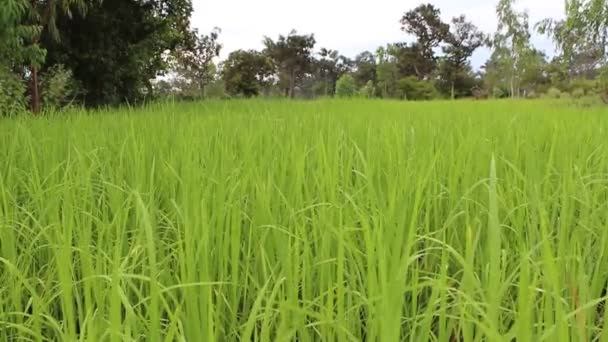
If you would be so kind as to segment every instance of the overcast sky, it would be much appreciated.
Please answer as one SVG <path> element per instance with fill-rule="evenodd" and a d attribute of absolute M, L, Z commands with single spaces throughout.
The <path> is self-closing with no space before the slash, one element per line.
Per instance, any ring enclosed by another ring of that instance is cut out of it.
<path fill-rule="evenodd" d="M 317 41 L 316 49 L 323 47 L 337 50 L 349 57 L 353 57 L 360 52 L 366 50 L 374 51 L 378 46 L 409 39 L 400 30 L 399 20 L 404 12 L 422 3 L 431 2 L 442 10 L 442 18 L 446 21 L 457 15 L 464 14 L 479 27 L 486 32 L 494 32 L 496 28 L 495 6 L 498 0 L 429 0 L 425 1 L 403 0 L 310 0 L 302 1 L 280 0 L 193 0 L 195 12 L 192 19 L 193 25 L 203 32 L 209 32 L 214 26 L 222 29 L 220 39 L 224 47 L 221 58 L 225 58 L 230 52 L 239 49 L 263 49 L 262 40 L 265 35 L 274 39 L 280 34 L 287 34 L 291 29 L 295 29 L 300 33 L 314 33 Z M 546 17 L 558 18 L 563 15 L 563 0 L 517 0 L 517 8 L 528 10 L 532 24 Z M 537 35 L 532 39 L 536 47 L 552 54 L 552 43 L 545 38 Z M 488 51 L 479 51 L 473 58 L 472 64 L 477 68 L 489 57 Z"/>

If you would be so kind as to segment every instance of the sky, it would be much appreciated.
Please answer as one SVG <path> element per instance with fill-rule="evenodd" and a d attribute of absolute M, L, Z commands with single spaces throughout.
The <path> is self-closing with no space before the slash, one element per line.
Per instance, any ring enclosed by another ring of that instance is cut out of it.
<path fill-rule="evenodd" d="M 221 31 L 220 40 L 223 45 L 221 59 L 226 58 L 230 52 L 239 49 L 263 49 L 262 41 L 264 36 L 276 39 L 279 34 L 287 35 L 293 28 L 303 34 L 314 33 L 317 43 L 316 48 L 317 52 L 321 47 L 337 50 L 342 54 L 352 58 L 362 51 L 368 50 L 373 52 L 379 46 L 391 43 L 411 40 L 400 29 L 399 20 L 404 12 L 414 8 L 420 4 L 430 2 L 441 9 L 444 21 L 448 22 L 452 17 L 463 14 L 484 32 L 491 33 L 496 30 L 497 22 L 495 12 L 495 7 L 498 0 L 429 0 L 425 1 L 403 0 L 310 0 L 304 1 L 282 0 L 193 0 L 194 10 L 191 23 L 203 33 L 209 32 L 215 27 L 219 27 Z M 521 10 L 527 10 L 532 24 L 546 17 L 559 18 L 563 16 L 563 0 L 517 0 L 516 7 Z M 532 41 L 536 47 L 551 55 L 553 51 L 552 43 L 546 38 L 535 34 Z M 484 49 L 478 51 L 472 58 L 472 64 L 476 69 L 485 62 L 489 56 L 489 51 Z"/>

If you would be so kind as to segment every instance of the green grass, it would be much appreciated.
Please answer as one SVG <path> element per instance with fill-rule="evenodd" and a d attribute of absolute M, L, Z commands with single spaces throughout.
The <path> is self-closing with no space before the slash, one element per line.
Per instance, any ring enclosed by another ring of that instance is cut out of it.
<path fill-rule="evenodd" d="M 311 102 L 265 101 L 208 102 L 196 104 L 158 104 L 145 109 L 72 114 L 61 117 L 4 119 L 0 121 L 0 341 L 306 341 L 608 341 L 602 322 L 608 320 L 608 310 L 602 310 L 608 278 L 608 111 L 600 107 L 580 108 L 557 102 L 441 102 L 327 101 Z"/>

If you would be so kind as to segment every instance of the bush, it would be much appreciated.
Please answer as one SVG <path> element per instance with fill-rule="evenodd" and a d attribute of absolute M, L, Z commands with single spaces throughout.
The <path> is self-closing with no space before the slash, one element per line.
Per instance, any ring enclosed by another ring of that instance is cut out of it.
<path fill-rule="evenodd" d="M 573 90 L 571 94 L 574 99 L 579 99 L 583 98 L 586 94 L 585 90 L 581 88 L 577 88 Z"/>
<path fill-rule="evenodd" d="M 582 95 L 580 97 L 598 92 L 599 84 L 597 80 L 577 79 L 573 79 L 569 84 L 568 89 L 574 98 L 576 92 L 580 95 L 582 91 Z"/>
<path fill-rule="evenodd" d="M 479 100 L 486 99 L 489 97 L 488 91 L 487 90 L 477 86 L 472 88 L 472 95 L 473 95 L 475 99 Z"/>
<path fill-rule="evenodd" d="M 206 98 L 217 99 L 225 99 L 229 97 L 225 90 L 225 84 L 222 80 L 218 80 L 210 83 L 206 88 Z"/>
<path fill-rule="evenodd" d="M 351 97 L 355 95 L 356 91 L 356 84 L 354 79 L 350 74 L 345 74 L 339 78 L 336 84 L 336 97 Z"/>
<path fill-rule="evenodd" d="M 27 99 L 25 95 L 26 88 L 24 82 L 16 75 L 3 66 L 0 66 L 0 116 L 9 116 L 25 112 L 27 109 Z"/>
<path fill-rule="evenodd" d="M 369 98 L 373 98 L 375 93 L 375 88 L 373 82 L 374 81 L 369 80 L 366 84 L 366 85 L 362 87 L 359 91 L 359 95 L 360 97 Z"/>
<path fill-rule="evenodd" d="M 508 96 L 508 91 L 506 91 L 502 88 L 498 87 L 494 87 L 492 90 L 492 97 L 495 98 L 504 98 Z"/>
<path fill-rule="evenodd" d="M 551 98 L 558 99 L 562 97 L 562 92 L 558 89 L 554 87 L 551 87 L 547 92 L 547 97 Z"/>
<path fill-rule="evenodd" d="M 430 81 L 418 80 L 415 76 L 411 76 L 399 80 L 397 86 L 401 94 L 401 97 L 408 100 L 428 100 L 436 98 L 438 94 L 436 89 Z"/>
<path fill-rule="evenodd" d="M 74 78 L 71 70 L 67 69 L 62 65 L 55 65 L 50 68 L 42 75 L 41 92 L 43 103 L 46 108 L 57 109 L 65 107 L 74 102 L 77 97 L 81 94 L 79 86 Z"/>

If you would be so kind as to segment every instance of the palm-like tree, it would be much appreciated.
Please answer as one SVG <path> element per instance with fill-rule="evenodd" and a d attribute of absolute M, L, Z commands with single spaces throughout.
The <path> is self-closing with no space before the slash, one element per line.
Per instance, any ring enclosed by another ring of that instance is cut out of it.
<path fill-rule="evenodd" d="M 39 27 L 36 33 L 32 39 L 32 45 L 38 46 L 43 33 L 49 34 L 52 39 L 59 40 L 60 36 L 56 21 L 58 14 L 66 15 L 71 18 L 74 10 L 84 13 L 87 7 L 87 0 L 22 0 L 25 2 L 29 1 L 28 21 Z M 38 70 L 41 65 L 37 61 L 32 61 L 29 66 L 31 75 L 31 108 L 34 113 L 40 112 L 40 97 L 38 75 Z"/>

